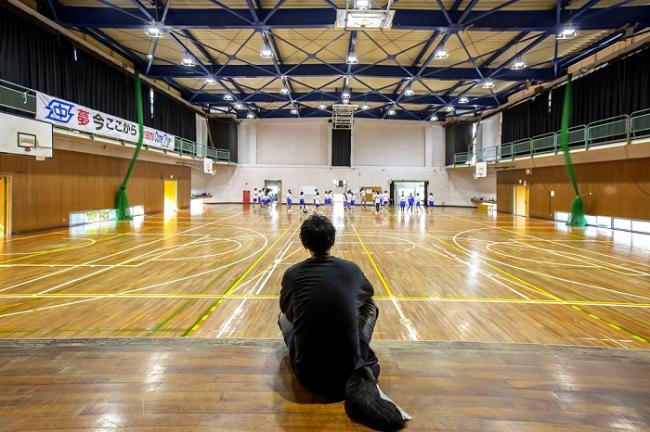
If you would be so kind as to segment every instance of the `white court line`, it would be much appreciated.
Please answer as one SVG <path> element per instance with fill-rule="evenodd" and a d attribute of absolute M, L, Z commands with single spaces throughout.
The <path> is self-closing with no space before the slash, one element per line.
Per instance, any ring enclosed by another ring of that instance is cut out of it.
<path fill-rule="evenodd" d="M 487 257 L 483 255 L 480 255 L 483 259 L 504 265 L 504 266 L 520 270 L 527 273 L 534 274 L 548 278 L 558 280 L 572 284 L 573 284 L 617 294 L 625 296 L 639 298 L 645 300 L 650 300 L 650 297 L 643 296 L 624 292 L 599 286 L 567 279 L 541 272 L 536 271 L 521 267 L 492 258 Z M 499 229 L 501 228 L 490 227 L 485 228 L 478 228 L 466 230 L 458 233 L 454 236 L 454 244 L 467 253 L 471 253 L 471 251 L 462 246 L 458 241 L 459 237 L 462 239 L 461 235 L 471 232 L 489 229 Z"/>
<path fill-rule="evenodd" d="M 143 244 L 134 246 L 130 248 L 88 261 L 81 264 L 84 265 L 93 264 L 93 263 L 137 249 L 174 237 L 178 234 L 173 234 Z M 2 292 L 21 286 L 30 284 L 34 282 L 55 276 L 67 272 L 76 268 L 81 267 L 81 265 L 77 265 L 57 272 L 51 273 L 44 275 L 6 287 L 1 288 L 0 292 Z M 183 233 L 190 232 L 216 223 L 217 221 L 208 223 L 180 232 Z M 240 213 L 224 218 L 224 220 L 238 215 Z"/>
<path fill-rule="evenodd" d="M 275 270 L 286 254 L 292 243 L 292 238 L 300 228 L 300 225 L 298 225 L 277 254 L 270 267 L 261 274 L 267 273 L 264 278 L 258 279 L 258 283 L 253 288 L 254 294 L 258 294 L 262 291 L 272 274 Z M 235 310 L 224 322 L 220 327 L 217 333 L 216 337 L 221 338 L 225 332 L 230 331 L 233 321 L 237 320 L 244 313 L 243 309 L 246 303 L 250 298 L 247 297 L 242 300 Z M 241 287 L 241 285 L 230 293 L 231 294 Z"/>
<path fill-rule="evenodd" d="M 635 269 L 630 269 L 626 267 L 596 259 L 569 252 L 563 252 L 549 249 L 520 242 L 515 239 L 514 243 L 521 244 L 522 246 L 542 251 L 547 253 L 565 258 L 568 258 L 580 262 L 588 264 L 594 267 L 613 272 L 618 274 L 632 276 L 637 275 L 646 276 L 649 274 Z M 595 263 L 601 263 L 625 269 L 628 272 L 622 272 L 606 266 Z"/>
<path fill-rule="evenodd" d="M 503 282 L 500 281 L 494 277 L 494 275 L 485 273 L 487 274 L 484 274 L 490 279 L 496 283 L 504 287 L 518 295 L 523 298 L 528 299 L 530 298 L 521 293 Z"/>
<path fill-rule="evenodd" d="M 176 283 L 213 273 L 245 261 L 257 255 L 265 249 L 268 244 L 268 238 L 262 234 L 258 234 L 264 239 L 264 243 L 259 249 L 240 259 L 218 267 L 191 275 L 150 285 L 144 287 L 132 289 L 105 296 L 95 297 L 54 305 L 41 307 L 22 311 L 1 314 L 0 318 L 54 309 L 82 303 L 90 302 L 132 293 Z M 238 227 L 241 229 L 252 232 L 256 232 L 250 228 Z"/>

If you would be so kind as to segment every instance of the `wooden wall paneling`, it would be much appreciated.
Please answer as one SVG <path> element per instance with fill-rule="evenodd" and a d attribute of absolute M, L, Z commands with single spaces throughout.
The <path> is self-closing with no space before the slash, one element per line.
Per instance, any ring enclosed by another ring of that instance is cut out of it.
<path fill-rule="evenodd" d="M 12 188 L 13 202 L 12 227 L 14 232 L 20 232 L 68 225 L 69 213 L 97 209 L 113 208 L 117 190 L 128 168 L 129 160 L 121 158 L 54 149 L 54 158 L 44 161 L 38 161 L 34 158 L 15 155 L 0 155 L 0 173 L 12 176 L 13 180 Z M 159 212 L 163 210 L 163 179 L 172 176 L 179 181 L 179 208 L 190 207 L 190 167 L 144 161 L 138 161 L 128 188 L 129 201 L 131 205 L 143 205 L 147 213 Z"/>
<path fill-rule="evenodd" d="M 581 164 L 575 165 L 576 176 L 587 214 L 610 216 L 634 219 L 650 220 L 650 158 L 642 158 Z M 556 211 L 568 211 L 575 194 L 568 182 L 565 166 L 550 166 L 552 167 L 534 168 L 529 176 L 522 168 L 497 172 L 497 199 L 499 212 L 512 213 L 512 187 L 521 180 L 526 181 L 530 186 L 530 216 L 551 219 Z M 550 197 L 553 190 L 554 196 Z"/>

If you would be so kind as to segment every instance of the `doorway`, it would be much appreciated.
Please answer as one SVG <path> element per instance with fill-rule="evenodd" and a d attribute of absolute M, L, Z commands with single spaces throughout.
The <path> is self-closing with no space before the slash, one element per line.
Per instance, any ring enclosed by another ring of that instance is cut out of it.
<path fill-rule="evenodd" d="M 514 211 L 513 213 L 518 216 L 523 216 L 528 217 L 528 212 L 529 190 L 528 185 L 524 184 L 522 185 L 515 185 L 514 192 L 514 205 L 513 207 Z"/>
<path fill-rule="evenodd" d="M 396 205 L 399 203 L 402 192 L 404 193 L 404 196 L 408 198 L 412 194 L 415 198 L 419 193 L 420 200 L 425 204 L 428 191 L 428 181 L 404 180 L 391 182 L 390 187 L 390 195 L 393 201 L 392 204 Z"/>
<path fill-rule="evenodd" d="M 0 238 L 7 238 L 11 236 L 11 177 L 0 177 Z"/>
<path fill-rule="evenodd" d="M 177 180 L 164 180 L 164 213 L 174 213 L 177 209 Z"/>
<path fill-rule="evenodd" d="M 282 186 L 282 181 L 280 180 L 265 180 L 265 188 L 270 190 L 271 191 L 272 201 L 276 201 L 279 203 L 281 202 Z"/>

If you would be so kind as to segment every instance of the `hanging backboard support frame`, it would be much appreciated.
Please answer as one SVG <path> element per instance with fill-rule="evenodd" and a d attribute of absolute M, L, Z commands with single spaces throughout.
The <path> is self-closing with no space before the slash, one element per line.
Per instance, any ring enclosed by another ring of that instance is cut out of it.
<path fill-rule="evenodd" d="M 357 108 L 357 105 L 343 104 L 335 104 L 332 108 L 332 121 L 333 129 L 341 129 L 348 130 L 352 129 L 354 118 L 354 113 Z"/>

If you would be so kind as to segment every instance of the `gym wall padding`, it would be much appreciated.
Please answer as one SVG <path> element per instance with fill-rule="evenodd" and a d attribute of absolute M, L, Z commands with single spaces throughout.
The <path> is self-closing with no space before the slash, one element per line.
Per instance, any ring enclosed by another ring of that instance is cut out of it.
<path fill-rule="evenodd" d="M 12 176 L 12 229 L 14 233 L 65 226 L 69 224 L 69 213 L 90 210 L 109 209 L 114 207 L 115 193 L 119 187 L 129 164 L 129 159 L 97 155 L 56 149 L 56 136 L 54 157 L 45 161 L 38 161 L 32 157 L 13 155 L 0 155 L 0 172 Z M 171 176 L 178 181 L 178 208 L 189 208 L 191 191 L 190 178 L 190 167 L 144 161 L 138 161 L 129 184 L 129 201 L 132 206 L 143 205 L 147 213 L 163 212 L 163 179 Z"/>
<path fill-rule="evenodd" d="M 586 214 L 617 217 L 642 220 L 650 220 L 650 162 L 650 158 L 633 159 L 577 164 L 573 165 L 580 187 L 580 192 L 583 199 Z M 533 168 L 531 175 L 527 175 L 524 169 L 497 171 L 497 207 L 499 212 L 512 213 L 513 195 L 513 187 L 524 180 L 530 187 L 529 203 L 529 216 L 552 220 L 556 211 L 567 213 L 576 194 L 567 180 L 566 168 L 562 165 L 547 167 Z M 555 191 L 552 198 L 550 191 Z"/>
<path fill-rule="evenodd" d="M 83 105 L 132 121 L 136 120 L 133 77 L 129 73 L 103 61 L 75 46 L 66 39 L 48 31 L 0 6 L 0 78 L 38 91 Z M 150 117 L 149 87 L 143 86 L 144 109 L 145 113 L 144 125 L 191 140 L 196 139 L 195 111 L 156 90 L 154 98 L 154 117 Z"/>

